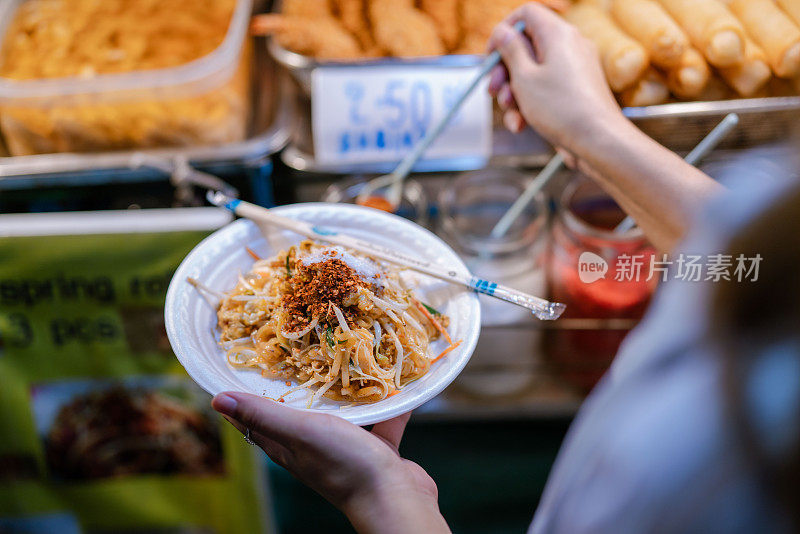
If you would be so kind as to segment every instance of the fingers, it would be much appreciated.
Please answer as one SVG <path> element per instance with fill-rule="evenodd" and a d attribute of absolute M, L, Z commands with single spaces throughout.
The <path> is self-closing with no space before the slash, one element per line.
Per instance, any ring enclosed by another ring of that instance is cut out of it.
<path fill-rule="evenodd" d="M 398 449 L 406 426 L 412 412 L 407 413 L 390 420 L 373 425 L 372 433 L 387 442 L 396 449 Z"/>
<path fill-rule="evenodd" d="M 488 48 L 499 52 L 504 63 L 509 71 L 513 71 L 535 63 L 532 48 L 526 37 L 512 28 L 508 23 L 502 22 L 496 26 L 489 41 Z"/>
<path fill-rule="evenodd" d="M 557 153 L 561 155 L 564 162 L 565 166 L 572 170 L 575 170 L 577 166 L 577 160 L 572 153 L 560 147 L 556 148 Z"/>
<path fill-rule="evenodd" d="M 525 22 L 525 33 L 530 37 L 535 51 L 536 57 L 540 62 L 544 61 L 550 48 L 559 44 L 558 36 L 562 30 L 571 26 L 556 14 L 553 10 L 541 4 L 533 3 L 528 3 L 514 11 L 507 17 L 505 23 L 509 28 L 515 23 L 521 20 Z M 548 6 L 552 6 L 560 11 L 565 11 L 568 7 L 557 1 L 545 2 Z"/>
<path fill-rule="evenodd" d="M 517 108 L 517 104 L 512 90 L 510 84 L 505 84 L 498 92 L 497 96 L 497 100 L 499 105 L 504 111 Z"/>
<path fill-rule="evenodd" d="M 497 96 L 497 101 L 500 107 L 503 111 L 503 122 L 505 127 L 512 133 L 519 133 L 526 127 L 526 121 L 520 111 L 517 103 L 515 99 L 510 85 L 507 83 L 499 89 Z"/>
<path fill-rule="evenodd" d="M 507 110 L 503 116 L 503 122 L 505 127 L 511 132 L 515 134 L 522 132 L 526 125 L 526 121 L 522 115 L 518 110 Z"/>
<path fill-rule="evenodd" d="M 259 433 L 251 430 L 250 437 L 253 442 L 258 446 L 277 464 L 286 469 L 290 469 L 290 463 L 293 458 L 291 451 L 279 443 L 266 437 Z M 243 435 L 246 435 L 247 428 L 245 426 L 229 416 L 223 415 L 226 420 Z"/>
<path fill-rule="evenodd" d="M 226 415 L 240 423 L 245 427 L 262 435 L 285 445 L 300 441 L 309 430 L 305 422 L 309 415 L 271 400 L 247 393 L 231 392 L 227 392 L 217 395 L 212 402 L 212 407 L 221 414 Z"/>
<path fill-rule="evenodd" d="M 496 96 L 502 86 L 508 83 L 509 79 L 508 71 L 503 64 L 499 64 L 494 67 L 490 73 L 488 88 L 488 91 L 491 96 Z"/>

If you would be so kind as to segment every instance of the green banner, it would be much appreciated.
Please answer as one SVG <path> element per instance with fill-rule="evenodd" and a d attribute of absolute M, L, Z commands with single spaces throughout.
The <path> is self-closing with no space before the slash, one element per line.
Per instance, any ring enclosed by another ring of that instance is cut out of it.
<path fill-rule="evenodd" d="M 163 325 L 163 307 L 167 286 L 182 258 L 209 232 L 177 232 L 19 237 L 0 238 L 0 486 L 0 532 L 151 532 L 256 533 L 265 531 L 264 503 L 257 459 L 240 435 L 209 408 L 210 397 L 190 380 L 171 351 Z"/>

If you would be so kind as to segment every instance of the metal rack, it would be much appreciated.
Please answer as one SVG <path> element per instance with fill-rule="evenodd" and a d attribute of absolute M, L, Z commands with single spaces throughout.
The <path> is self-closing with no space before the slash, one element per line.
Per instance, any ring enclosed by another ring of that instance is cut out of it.
<path fill-rule="evenodd" d="M 624 108 L 623 113 L 646 133 L 660 143 L 674 151 L 681 152 L 691 149 L 726 115 L 734 112 L 739 114 L 741 122 L 735 133 L 721 145 L 723 149 L 745 148 L 785 139 L 800 118 L 800 96 L 789 96 L 706 102 L 679 102 L 646 107 Z M 460 67 L 477 65 L 482 58 L 474 55 L 450 55 L 428 58 L 390 58 L 368 59 L 351 62 L 319 61 L 286 49 L 273 39 L 266 39 L 268 53 L 291 75 L 294 81 L 295 117 L 296 127 L 282 158 L 286 165 L 299 171 L 319 173 L 363 173 L 382 174 L 392 170 L 392 163 L 363 164 L 358 166 L 336 167 L 321 165 L 315 160 L 311 131 L 311 78 L 314 70 L 321 67 L 352 66 L 380 66 L 384 67 L 416 65 L 423 66 Z M 535 167 L 544 165 L 552 155 L 552 148 L 533 130 L 528 129 L 520 135 L 511 135 L 503 128 L 500 119 L 495 117 L 493 153 L 489 161 L 472 158 L 423 161 L 415 168 L 415 172 L 457 171 L 472 170 L 486 165 Z"/>

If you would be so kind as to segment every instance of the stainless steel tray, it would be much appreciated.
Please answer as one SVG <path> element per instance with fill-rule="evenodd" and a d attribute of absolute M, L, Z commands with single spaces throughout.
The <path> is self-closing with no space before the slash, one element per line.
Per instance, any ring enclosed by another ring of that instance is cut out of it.
<path fill-rule="evenodd" d="M 675 151 L 684 152 L 693 148 L 728 113 L 737 113 L 740 118 L 740 123 L 736 130 L 719 146 L 723 149 L 747 148 L 766 143 L 778 142 L 787 139 L 800 123 L 800 96 L 738 99 L 724 101 L 676 103 L 636 108 L 624 108 L 624 113 L 643 131 L 662 144 Z"/>
<path fill-rule="evenodd" d="M 735 112 L 740 115 L 740 126 L 720 147 L 729 149 L 744 148 L 785 139 L 800 121 L 800 96 L 792 96 L 705 102 L 674 103 L 647 107 L 626 108 L 622 111 L 642 130 L 663 145 L 677 152 L 689 151 L 727 114 Z M 284 161 L 288 166 L 299 170 L 323 173 L 382 173 L 391 171 L 393 164 L 381 164 L 340 167 L 321 166 L 316 162 L 311 141 L 310 102 L 311 75 L 314 69 L 323 66 L 335 66 L 438 65 L 443 67 L 476 65 L 483 58 L 473 55 L 451 55 L 427 58 L 384 58 L 350 62 L 322 62 L 287 50 L 273 39 L 267 39 L 267 48 L 272 57 L 290 73 L 296 83 L 297 115 L 295 132 L 289 145 L 282 155 Z M 519 136 L 510 136 L 496 120 L 493 157 L 487 162 L 471 158 L 423 162 L 415 171 L 450 171 L 469 170 L 489 163 L 493 165 L 542 166 L 552 154 L 552 149 L 535 132 L 527 131 Z"/>
<path fill-rule="evenodd" d="M 64 153 L 9 157 L 0 157 L 0 190 L 17 189 L 58 185 L 83 185 L 130 181 L 141 181 L 146 178 L 141 173 L 129 172 L 137 168 L 139 162 L 149 157 L 173 161 L 186 161 L 200 169 L 222 165 L 248 167 L 262 164 L 268 157 L 282 149 L 289 140 L 293 112 L 290 101 L 286 100 L 287 94 L 291 92 L 291 84 L 262 46 L 255 46 L 252 74 L 252 113 L 248 139 L 241 142 L 217 146 L 204 146 L 89 153 Z M 163 172 L 150 173 L 150 179 L 163 180 L 170 177 Z"/>

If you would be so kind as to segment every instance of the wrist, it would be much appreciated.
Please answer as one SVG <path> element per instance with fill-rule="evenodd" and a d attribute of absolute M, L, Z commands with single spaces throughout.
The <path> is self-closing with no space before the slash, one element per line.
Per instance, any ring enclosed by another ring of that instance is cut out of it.
<path fill-rule="evenodd" d="M 354 493 L 341 508 L 357 532 L 362 534 L 374 532 L 389 533 L 424 532 L 450 532 L 439 510 L 436 495 L 419 489 L 411 480 L 390 480 L 391 476 L 379 481 Z"/>
<path fill-rule="evenodd" d="M 587 118 L 574 128 L 575 135 L 567 142 L 565 147 L 579 159 L 590 160 L 596 155 L 604 153 L 618 144 L 630 140 L 631 135 L 642 134 L 620 111 L 610 110 L 603 113 L 586 115 Z"/>

